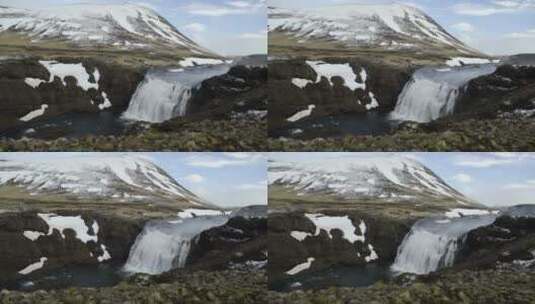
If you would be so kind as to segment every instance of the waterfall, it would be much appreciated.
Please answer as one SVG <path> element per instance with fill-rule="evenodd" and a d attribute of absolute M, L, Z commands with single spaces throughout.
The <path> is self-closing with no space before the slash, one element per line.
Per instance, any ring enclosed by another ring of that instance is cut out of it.
<path fill-rule="evenodd" d="M 495 219 L 496 215 L 483 215 L 479 216 L 469 216 L 451 219 L 440 219 L 434 218 L 421 220 L 414 224 L 410 231 L 405 237 L 398 250 L 396 258 L 391 270 L 398 273 L 405 273 L 426 274 L 437 270 L 444 267 L 448 267 L 453 265 L 456 255 L 461 247 L 468 232 L 479 227 L 490 225 Z"/>
<path fill-rule="evenodd" d="M 403 121 L 428 122 L 453 113 L 457 99 L 465 85 L 471 80 L 478 77 L 494 73 L 497 67 L 492 64 L 486 64 L 484 65 L 478 65 L 437 69 L 428 67 L 417 70 L 413 75 L 411 79 L 405 86 L 402 92 L 399 96 L 395 109 L 391 114 L 391 119 Z"/>
<path fill-rule="evenodd" d="M 131 250 L 127 261 L 123 269 L 127 272 L 134 273 L 158 274 L 176 268 L 181 268 L 185 266 L 192 243 L 202 232 L 211 228 L 223 225 L 228 221 L 228 216 L 203 216 L 194 218 L 180 219 L 173 221 L 166 221 L 160 220 L 148 222 L 136 240 Z"/>
<path fill-rule="evenodd" d="M 128 109 L 121 115 L 124 119 L 157 123 L 165 121 L 174 117 L 186 115 L 189 100 L 191 99 L 194 89 L 201 84 L 204 80 L 227 73 L 230 69 L 230 65 L 226 64 L 212 66 L 204 66 L 173 70 L 174 69 L 166 70 L 157 69 L 147 72 L 144 79 L 140 84 L 132 97 Z"/>

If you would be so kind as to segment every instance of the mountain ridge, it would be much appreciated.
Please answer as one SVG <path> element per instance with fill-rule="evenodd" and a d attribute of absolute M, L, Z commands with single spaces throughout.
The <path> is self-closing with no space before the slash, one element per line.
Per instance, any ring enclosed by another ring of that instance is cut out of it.
<path fill-rule="evenodd" d="M 60 158 L 20 160 L 4 159 L 0 161 L 0 187 L 15 187 L 32 199 L 49 196 L 60 197 L 73 197 L 80 200 L 104 200 L 111 202 L 127 203 L 146 202 L 171 205 L 177 204 L 186 206 L 205 207 L 213 207 L 213 205 L 205 201 L 181 185 L 169 175 L 165 171 L 148 159 L 135 156 L 120 155 L 122 156 L 69 156 Z"/>
<path fill-rule="evenodd" d="M 357 48 L 368 49 L 377 48 L 392 51 L 422 51 L 422 47 L 426 49 L 437 49 L 444 48 L 454 53 L 481 56 L 481 52 L 467 46 L 448 32 L 430 16 L 418 8 L 398 3 L 389 5 L 367 4 L 345 4 L 296 10 L 269 6 L 269 31 L 270 35 L 282 34 L 297 39 L 297 46 L 309 46 L 315 48 L 323 43 L 336 43 L 349 48 Z"/>
<path fill-rule="evenodd" d="M 479 204 L 454 189 L 427 167 L 415 160 L 403 157 L 371 157 L 365 156 L 334 159 L 323 159 L 319 161 L 287 162 L 270 162 L 268 175 L 270 188 L 280 186 L 294 193 L 296 198 L 304 198 L 312 196 L 325 196 L 350 201 L 384 201 L 388 202 L 419 201 L 427 199 L 448 201 L 457 206 L 479 206 Z"/>
<path fill-rule="evenodd" d="M 179 50 L 202 56 L 214 56 L 214 53 L 202 47 L 180 32 L 162 16 L 152 9 L 145 6 L 130 3 L 120 4 L 95 4 L 82 3 L 53 6 L 34 10 L 11 7 L 0 7 L 0 35 L 12 34 L 30 39 L 29 45 L 39 45 L 45 43 L 63 43 L 80 48 L 107 48 L 130 51 L 163 49 L 167 51 Z M 0 43 L 5 40 L 9 44 L 9 39 L 0 39 Z"/>

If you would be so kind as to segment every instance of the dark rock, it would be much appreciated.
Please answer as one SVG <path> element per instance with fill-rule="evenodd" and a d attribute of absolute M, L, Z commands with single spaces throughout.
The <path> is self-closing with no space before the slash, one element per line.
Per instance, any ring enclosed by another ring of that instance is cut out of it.
<path fill-rule="evenodd" d="M 320 117 L 345 113 L 362 113 L 367 111 L 365 105 L 372 103 L 370 95 L 372 91 L 379 104 L 378 111 L 387 112 L 391 111 L 395 106 L 398 96 L 409 79 L 412 71 L 407 69 L 390 65 L 378 65 L 361 59 L 349 58 L 322 58 L 323 61 L 334 64 L 350 64 L 359 79 L 362 67 L 367 73 L 366 90 L 358 89 L 353 92 L 343 84 L 343 79 L 339 77 L 332 77 L 332 87 L 324 77 L 319 83 L 310 84 L 302 89 L 292 84 L 292 78 L 298 78 L 307 79 L 315 82 L 317 76 L 314 70 L 306 64 L 304 59 L 279 60 L 269 61 L 269 88 L 270 92 L 269 115 L 269 128 L 274 130 L 288 125 L 287 118 L 300 111 L 306 109 L 311 103 L 316 106 L 310 117 Z"/>
<path fill-rule="evenodd" d="M 45 235 L 49 232 L 47 223 L 34 212 L 29 211 L 18 213 L 5 213 L 0 215 L 0 267 L 2 274 L 0 281 L 12 280 L 18 276 L 18 272 L 31 264 L 38 262 L 42 256 L 48 259 L 42 269 L 46 271 L 52 269 L 70 265 L 99 264 L 97 257 L 103 253 L 101 244 L 105 245 L 112 258 L 106 263 L 125 262 L 128 256 L 130 248 L 142 228 L 142 223 L 115 217 L 110 217 L 94 213 L 82 212 L 75 213 L 63 212 L 57 214 L 67 216 L 82 216 L 87 226 L 90 228 L 95 220 L 99 225 L 98 242 L 90 241 L 86 244 L 77 238 L 73 230 L 67 229 L 63 231 L 64 239 L 56 229 L 51 235 Z M 23 235 L 24 231 L 33 231 L 45 233 L 34 242 Z M 94 233 L 91 227 L 89 233 Z"/>
<path fill-rule="evenodd" d="M 243 263 L 250 261 L 265 261 L 267 258 L 267 218 L 256 218 L 232 217 L 225 225 L 202 232 L 193 246 L 187 261 L 188 268 L 195 269 L 211 270 L 218 269 L 226 269 L 230 264 Z"/>
<path fill-rule="evenodd" d="M 89 80 L 95 82 L 93 72 L 98 68 L 100 75 L 99 90 L 91 89 L 85 91 L 77 85 L 76 78 L 69 76 L 64 79 L 66 85 L 57 77 L 49 84 L 50 74 L 46 68 L 38 62 L 38 59 L 10 60 L 0 63 L 0 111 L 4 114 L 0 126 L 0 130 L 16 127 L 24 123 L 18 119 L 30 112 L 39 109 L 43 103 L 49 105 L 44 114 L 36 119 L 51 117 L 70 112 L 97 112 L 101 110 L 97 107 L 105 101 L 101 93 L 106 93 L 114 108 L 122 109 L 127 107 L 131 97 L 135 91 L 139 82 L 143 79 L 143 71 L 135 68 L 108 63 L 103 60 L 89 59 L 58 58 L 57 61 L 64 63 L 81 63 L 91 76 Z M 25 78 L 36 78 L 47 81 L 36 88 L 32 87 L 25 83 Z"/>
<path fill-rule="evenodd" d="M 365 257 L 371 254 L 368 245 L 372 245 L 379 258 L 371 262 L 386 265 L 394 261 L 398 247 L 401 243 L 406 233 L 410 230 L 413 220 L 406 220 L 387 217 L 370 216 L 363 212 L 348 210 L 327 210 L 320 212 L 315 210 L 315 213 L 321 213 L 331 216 L 349 216 L 355 227 L 359 227 L 360 221 L 364 221 L 367 226 L 364 243 L 360 242 L 351 243 L 344 238 L 340 230 L 331 230 L 332 239 L 322 230 L 318 236 L 307 237 L 302 241 L 298 241 L 289 234 L 293 231 L 300 231 L 314 234 L 316 230 L 314 224 L 300 212 L 276 213 L 269 215 L 269 263 L 268 268 L 270 280 L 277 280 L 296 265 L 301 264 L 310 257 L 314 257 L 315 259 L 310 269 L 311 271 L 324 269 L 334 265 L 361 266 L 366 264 Z M 356 231 L 357 235 L 362 232 Z"/>

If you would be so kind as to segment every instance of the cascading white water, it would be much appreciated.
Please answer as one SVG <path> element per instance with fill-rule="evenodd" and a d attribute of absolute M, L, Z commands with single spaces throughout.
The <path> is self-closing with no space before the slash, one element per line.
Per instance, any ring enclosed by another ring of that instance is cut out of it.
<path fill-rule="evenodd" d="M 172 221 L 152 221 L 146 224 L 142 232 L 137 238 L 131 250 L 127 261 L 123 269 L 127 272 L 136 273 L 159 274 L 172 269 L 184 267 L 186 263 L 192 243 L 202 232 L 211 228 L 223 225 L 229 220 L 228 216 L 204 216 L 195 218 L 179 219 Z"/>
<path fill-rule="evenodd" d="M 205 80 L 217 76 L 222 75 L 228 72 L 231 66 L 228 64 L 220 64 L 222 65 L 204 66 L 173 70 L 152 70 L 148 72 L 132 97 L 128 108 L 122 115 L 123 119 L 142 121 L 154 123 L 162 122 L 178 116 L 185 116 L 187 109 L 189 100 L 191 99 L 193 90 Z"/>
<path fill-rule="evenodd" d="M 481 215 L 479 216 L 468 216 L 460 218 L 448 219 L 440 219 L 434 218 L 421 220 L 414 224 L 410 231 L 405 237 L 399 248 L 395 261 L 391 268 L 393 272 L 403 273 L 426 274 L 437 270 L 444 267 L 452 266 L 456 256 L 468 232 L 482 226 L 490 225 L 495 219 L 496 215 Z"/>
<path fill-rule="evenodd" d="M 492 64 L 486 64 L 482 65 L 477 65 L 460 67 L 442 68 L 432 68 L 428 67 L 417 70 L 413 75 L 411 79 L 405 86 L 398 98 L 397 104 L 394 110 L 391 114 L 391 119 L 403 121 L 428 122 L 453 113 L 458 96 L 465 85 L 472 79 L 495 72 L 496 66 Z"/>

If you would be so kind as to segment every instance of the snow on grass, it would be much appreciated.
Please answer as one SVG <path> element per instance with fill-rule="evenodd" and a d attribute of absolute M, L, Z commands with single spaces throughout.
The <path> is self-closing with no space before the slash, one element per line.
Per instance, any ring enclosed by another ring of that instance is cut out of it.
<path fill-rule="evenodd" d="M 35 263 L 29 265 L 23 269 L 18 272 L 18 273 L 22 275 L 26 275 L 31 273 L 42 268 L 47 260 L 49 260 L 45 257 L 41 257 L 39 261 Z"/>
<path fill-rule="evenodd" d="M 366 72 L 363 68 L 361 72 L 362 83 L 357 82 L 357 76 L 353 70 L 349 63 L 343 64 L 331 64 L 321 61 L 306 61 L 307 64 L 316 72 L 317 76 L 315 83 L 319 83 L 324 76 L 329 82 L 333 87 L 332 78 L 337 76 L 342 78 L 344 81 L 344 86 L 348 87 L 352 91 L 359 89 L 366 90 L 366 85 L 365 83 L 367 76 Z"/>
<path fill-rule="evenodd" d="M 108 98 L 107 94 L 104 92 L 101 93 L 101 94 L 104 99 L 104 103 L 98 105 L 98 106 L 100 110 L 104 110 L 104 109 L 112 107 L 112 103 L 111 102 Z"/>
<path fill-rule="evenodd" d="M 488 64 L 495 61 L 488 60 L 490 59 L 480 58 L 460 57 L 455 57 L 448 60 L 446 61 L 446 65 L 447 65 L 451 67 L 456 67 L 464 65 L 481 64 Z"/>
<path fill-rule="evenodd" d="M 365 237 L 364 232 L 361 236 L 356 233 L 356 228 L 353 224 L 351 220 L 348 216 L 328 216 L 321 214 L 305 214 L 305 218 L 306 217 L 312 221 L 316 227 L 316 232 L 315 230 L 314 236 L 318 236 L 322 230 L 326 231 L 330 239 L 332 239 L 331 230 L 336 229 L 341 230 L 343 234 L 343 237 L 351 243 L 360 242 L 365 242 Z M 365 223 L 361 221 L 360 227 L 364 227 L 364 231 L 366 230 Z"/>
<path fill-rule="evenodd" d="M 227 63 L 226 61 L 220 59 L 206 58 L 191 57 L 187 57 L 179 62 L 179 64 L 183 67 L 192 67 L 202 65 L 215 65 Z"/>
<path fill-rule="evenodd" d="M 92 83 L 89 81 L 90 75 L 81 63 L 75 64 L 68 64 L 62 63 L 55 61 L 44 61 L 42 60 L 38 62 L 45 67 L 49 71 L 50 75 L 49 83 L 53 82 L 55 77 L 59 77 L 62 81 L 64 86 L 67 86 L 65 79 L 68 75 L 74 77 L 77 81 L 77 85 L 85 91 L 86 91 L 92 88 L 99 90 L 98 80 L 97 83 Z M 100 79 L 100 74 L 96 68 L 93 74 L 94 79 Z"/>
<path fill-rule="evenodd" d="M 292 237 L 301 242 L 302 241 L 307 237 L 312 236 L 312 234 L 307 232 L 299 231 L 292 231 L 290 234 Z"/>
<path fill-rule="evenodd" d="M 497 214 L 500 212 L 496 210 L 471 209 L 455 208 L 445 213 L 445 216 L 449 218 L 457 218 L 465 216 L 488 215 L 493 214 Z"/>
<path fill-rule="evenodd" d="M 25 83 L 33 88 L 35 88 L 39 87 L 39 85 L 46 82 L 47 81 L 41 80 L 43 79 L 31 78 L 25 78 Z"/>
<path fill-rule="evenodd" d="M 289 275 L 294 275 L 299 273 L 310 268 L 313 261 L 315 261 L 315 258 L 311 257 L 309 257 L 306 262 L 297 265 L 291 269 L 285 272 Z"/>
<path fill-rule="evenodd" d="M 313 105 L 309 105 L 307 109 L 300 111 L 296 113 L 292 116 L 287 119 L 287 121 L 291 122 L 295 122 L 311 115 L 312 111 L 316 108 L 316 106 L 312 104 Z"/>
<path fill-rule="evenodd" d="M 307 79 L 297 78 L 293 78 L 292 80 L 292 84 L 302 89 L 304 89 L 308 84 L 312 84 L 314 82 L 312 81 Z"/>
<path fill-rule="evenodd" d="M 81 216 L 61 216 L 54 214 L 41 214 L 41 213 L 37 215 L 44 220 L 48 224 L 49 228 L 47 235 L 52 235 L 56 229 L 65 240 L 64 230 L 68 229 L 72 229 L 76 234 L 76 238 L 86 244 L 90 241 L 98 242 L 98 235 L 89 235 L 89 227 L 85 223 Z M 92 225 L 95 227 L 95 224 Z"/>
<path fill-rule="evenodd" d="M 223 211 L 219 210 L 201 209 L 189 208 L 177 213 L 179 218 L 190 218 L 204 216 L 220 216 L 225 214 Z"/>
<path fill-rule="evenodd" d="M 111 256 L 107 249 L 107 247 L 103 244 L 100 245 L 100 246 L 103 252 L 103 254 L 96 259 L 100 262 L 102 262 L 111 259 Z"/>
<path fill-rule="evenodd" d="M 50 107 L 46 104 L 42 104 L 40 108 L 40 109 L 35 110 L 30 112 L 24 116 L 19 119 L 20 120 L 26 122 L 27 122 L 38 117 L 43 115 L 48 107 Z"/>

